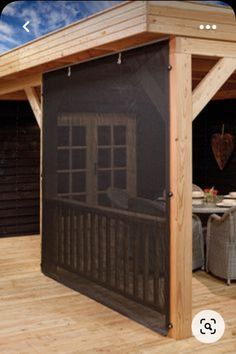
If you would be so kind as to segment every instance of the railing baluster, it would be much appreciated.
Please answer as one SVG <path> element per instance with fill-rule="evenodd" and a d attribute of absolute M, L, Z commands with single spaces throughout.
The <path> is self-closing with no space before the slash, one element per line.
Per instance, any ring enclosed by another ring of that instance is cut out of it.
<path fill-rule="evenodd" d="M 155 225 L 154 232 L 155 244 L 154 263 L 154 306 L 158 308 L 160 308 L 160 281 L 161 283 L 160 274 L 160 244 L 159 246 L 160 240 L 160 228 L 157 222 Z"/>
<path fill-rule="evenodd" d="M 65 265 L 65 213 L 63 205 L 61 208 L 61 261 L 62 265 Z"/>
<path fill-rule="evenodd" d="M 62 263 L 62 238 L 61 240 L 62 234 L 62 219 L 61 206 L 58 206 L 58 241 L 57 245 L 58 249 L 58 264 L 61 265 Z"/>
<path fill-rule="evenodd" d="M 143 275 L 143 298 L 145 302 L 148 301 L 149 283 L 149 230 L 148 226 L 144 224 L 142 227 L 143 235 L 144 246 L 144 250 Z"/>
<path fill-rule="evenodd" d="M 78 232 L 78 262 L 79 270 L 82 274 L 83 270 L 83 238 L 82 221 L 82 214 L 80 211 L 77 218 Z"/>
<path fill-rule="evenodd" d="M 74 267 L 77 272 L 78 270 L 78 225 L 77 221 L 78 215 L 78 210 L 76 207 L 74 214 L 74 218 L 73 222 L 74 226 Z"/>
<path fill-rule="evenodd" d="M 119 259 L 119 222 L 116 218 L 114 223 L 115 229 L 115 286 L 118 290 L 120 288 L 119 283 L 119 262 L 120 264 Z"/>
<path fill-rule="evenodd" d="M 88 219 L 88 214 L 86 213 L 81 214 L 83 215 L 83 262 L 84 266 L 83 270 L 85 274 L 88 272 L 88 240 L 87 235 Z"/>
<path fill-rule="evenodd" d="M 129 293 L 129 234 L 128 229 L 129 231 L 129 226 L 126 221 L 124 224 L 123 235 L 123 244 L 124 250 L 123 250 L 124 268 L 124 294 Z"/>
<path fill-rule="evenodd" d="M 111 282 L 111 219 L 108 217 L 106 217 L 106 281 L 109 286 L 110 286 Z"/>
<path fill-rule="evenodd" d="M 95 214 L 93 213 L 91 213 L 91 235 L 90 240 L 91 258 L 91 276 L 94 278 L 96 278 L 96 256 L 95 233 Z"/>
<path fill-rule="evenodd" d="M 133 289 L 134 295 L 137 299 L 139 296 L 139 277 L 138 275 L 139 271 L 138 266 L 139 268 L 139 246 L 140 240 L 139 229 L 139 225 L 133 224 L 134 234 L 134 246 L 133 269 Z"/>
<path fill-rule="evenodd" d="M 68 208 L 65 208 L 64 213 L 64 264 L 66 268 L 68 265 Z"/>
<path fill-rule="evenodd" d="M 70 243 L 69 247 L 70 259 L 69 265 L 72 270 L 74 270 L 74 208 L 70 208 L 70 212 L 69 216 L 70 220 L 70 226 L 69 235 Z"/>
<path fill-rule="evenodd" d="M 100 214 L 98 217 L 98 276 L 100 281 L 102 281 L 103 277 L 103 263 L 102 265 L 103 257 L 103 237 L 103 232 L 102 228 L 103 224 L 103 218 Z"/>

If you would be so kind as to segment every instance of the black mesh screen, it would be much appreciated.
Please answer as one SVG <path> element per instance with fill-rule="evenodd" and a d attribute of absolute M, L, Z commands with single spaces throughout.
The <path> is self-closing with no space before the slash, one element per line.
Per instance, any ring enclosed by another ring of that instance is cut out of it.
<path fill-rule="evenodd" d="M 117 54 L 71 67 L 44 74 L 43 165 L 43 243 L 42 268 L 45 273 L 74 288 L 86 292 L 101 301 L 166 334 L 169 321 L 169 207 L 165 192 L 169 190 L 168 129 L 169 116 L 168 107 L 168 42 L 161 42 L 121 53 L 121 63 Z"/>

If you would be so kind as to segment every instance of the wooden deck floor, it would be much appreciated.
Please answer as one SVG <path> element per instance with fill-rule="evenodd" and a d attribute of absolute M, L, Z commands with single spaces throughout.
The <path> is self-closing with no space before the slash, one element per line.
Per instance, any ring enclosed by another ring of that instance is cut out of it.
<path fill-rule="evenodd" d="M 236 353 L 236 283 L 228 287 L 222 282 L 211 277 L 202 272 L 195 273 L 193 277 L 193 312 L 195 313 L 202 309 L 211 309 L 221 312 L 226 322 L 226 331 L 224 337 L 219 342 L 212 345 L 201 344 L 194 338 L 177 342 L 159 335 L 137 323 L 86 297 L 44 276 L 40 271 L 40 238 L 34 237 L 0 238 L 0 354 L 31 354 L 38 353 L 43 354 L 60 353 L 64 354 L 71 353 L 152 353 L 165 354 L 177 352 L 183 354 L 196 352 L 201 354 L 210 353 Z"/>

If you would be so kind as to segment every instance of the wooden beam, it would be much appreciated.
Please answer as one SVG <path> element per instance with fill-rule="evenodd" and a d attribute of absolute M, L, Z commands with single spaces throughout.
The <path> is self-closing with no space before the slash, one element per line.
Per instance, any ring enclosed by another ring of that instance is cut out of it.
<path fill-rule="evenodd" d="M 38 124 L 41 129 L 42 117 L 41 104 L 38 96 L 36 90 L 32 87 L 26 87 L 25 90 L 25 92 L 29 101 L 31 107 L 33 111 Z"/>
<path fill-rule="evenodd" d="M 24 91 L 19 91 L 11 93 L 10 93 L 0 96 L 0 101 L 8 100 L 17 101 L 27 101 L 27 99 L 26 95 Z"/>
<path fill-rule="evenodd" d="M 175 47 L 176 45 L 176 52 L 184 53 L 188 54 L 205 56 L 210 57 L 210 56 L 215 57 L 231 57 L 236 58 L 236 42 L 234 41 L 231 42 L 227 41 L 212 40 L 195 38 L 177 37 Z"/>
<path fill-rule="evenodd" d="M 34 75 L 29 75 L 23 78 L 21 78 L 14 80 L 1 80 L 0 85 L 0 96 L 3 95 L 10 93 L 16 92 L 17 91 L 24 90 L 25 87 L 29 87 L 41 86 L 42 80 L 42 75 L 40 74 L 32 74 Z"/>
<path fill-rule="evenodd" d="M 191 54 L 175 53 L 175 39 L 170 41 L 170 63 L 172 67 L 170 74 L 170 188 L 173 194 L 170 205 L 170 266 L 170 320 L 173 326 L 170 332 L 170 336 L 176 339 L 181 339 L 191 337 L 192 305 L 192 103 Z"/>
<path fill-rule="evenodd" d="M 193 104 L 192 119 L 194 120 L 201 111 L 223 85 L 231 75 L 236 69 L 236 58 L 221 58 L 214 66 L 205 76 L 194 90 L 193 92 L 192 103 Z"/>
<path fill-rule="evenodd" d="M 66 27 L 39 38 L 18 48 L 12 50 L 0 56 L 0 78 L 18 72 L 42 65 L 71 55 L 75 55 L 93 48 L 122 39 L 131 37 L 147 31 L 147 18 L 146 20 L 147 7 L 145 1 L 129 1 L 122 2 L 113 8 L 110 8 L 102 12 L 81 20 Z"/>

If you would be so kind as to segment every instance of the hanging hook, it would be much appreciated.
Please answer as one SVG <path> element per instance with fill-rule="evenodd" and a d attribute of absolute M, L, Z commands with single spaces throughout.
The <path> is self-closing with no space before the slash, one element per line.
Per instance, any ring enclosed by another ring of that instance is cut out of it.
<path fill-rule="evenodd" d="M 68 77 L 71 77 L 71 67 L 69 65 L 68 70 Z"/>
<path fill-rule="evenodd" d="M 121 64 L 121 51 L 118 56 L 117 64 Z"/>
<path fill-rule="evenodd" d="M 224 128 L 225 130 L 224 125 L 223 123 L 222 127 L 222 131 L 221 134 L 223 138 L 224 132 Z"/>

